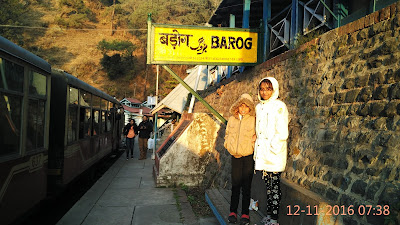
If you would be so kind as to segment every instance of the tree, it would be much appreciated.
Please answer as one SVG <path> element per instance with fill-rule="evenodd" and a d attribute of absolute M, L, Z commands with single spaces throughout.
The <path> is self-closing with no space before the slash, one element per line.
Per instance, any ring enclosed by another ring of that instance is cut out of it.
<path fill-rule="evenodd" d="M 111 80 L 124 76 L 134 69 L 134 59 L 132 54 L 136 47 L 132 43 L 128 41 L 124 41 L 114 40 L 110 42 L 103 40 L 98 43 L 97 48 L 102 52 L 103 56 L 100 63 L 107 72 L 108 76 Z M 109 56 L 106 54 L 110 52 L 119 52 Z"/>
<path fill-rule="evenodd" d="M 20 0 L 2 0 L 0 10 L 0 24 L 5 25 L 25 25 L 23 22 L 23 15 L 27 12 L 28 8 L 23 5 Z M 22 38 L 23 30 L 21 29 L 3 27 L 0 27 L 0 35 L 20 45 L 24 44 L 23 43 L 23 36 Z"/>
<path fill-rule="evenodd" d="M 59 25 L 63 27 L 72 28 L 82 28 L 85 26 L 85 22 L 89 21 L 93 21 L 93 23 L 96 19 L 95 16 L 90 9 L 86 7 L 86 6 L 82 0 L 60 0 L 58 5 L 60 13 L 60 16 L 59 16 L 55 18 L 55 22 Z"/>

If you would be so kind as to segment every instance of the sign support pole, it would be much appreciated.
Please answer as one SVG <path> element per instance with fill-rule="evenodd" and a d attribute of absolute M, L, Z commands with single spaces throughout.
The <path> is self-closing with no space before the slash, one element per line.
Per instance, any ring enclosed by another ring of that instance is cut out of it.
<path fill-rule="evenodd" d="M 222 123 L 227 124 L 227 120 L 223 117 L 213 108 L 196 92 L 183 80 L 166 65 L 162 65 L 163 68 L 165 69 L 178 81 L 194 96 L 209 110 L 219 119 Z"/>
<path fill-rule="evenodd" d="M 153 135 L 154 141 L 153 152 L 151 158 L 152 159 L 154 160 L 155 158 L 155 153 L 157 141 L 158 136 L 157 134 L 158 128 L 157 130 L 158 123 L 157 125 L 158 116 L 158 112 L 155 113 L 154 122 L 154 127 L 153 129 L 154 133 L 154 137 Z M 158 103 L 158 88 L 159 70 L 159 65 L 156 65 L 157 74 L 156 83 L 156 96 L 155 105 L 159 104 Z"/>

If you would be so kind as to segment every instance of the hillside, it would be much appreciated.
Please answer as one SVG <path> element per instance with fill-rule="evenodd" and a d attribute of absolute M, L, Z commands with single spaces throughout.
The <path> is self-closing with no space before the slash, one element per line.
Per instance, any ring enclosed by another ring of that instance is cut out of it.
<path fill-rule="evenodd" d="M 5 16 L 0 16 L 0 24 L 15 25 L 14 27 L 0 27 L 0 35 L 6 37 L 50 62 L 53 67 L 62 69 L 72 74 L 82 80 L 120 99 L 124 97 L 134 97 L 144 101 L 147 95 L 155 94 L 156 66 L 146 65 L 146 42 L 147 26 L 146 21 L 148 13 L 152 13 L 153 20 L 158 23 L 201 25 L 205 23 L 218 4 L 219 0 L 116 0 L 113 6 L 113 0 L 59 0 L 55 1 L 47 0 L 5 0 L 10 8 L 2 7 L 0 14 Z M 121 55 L 122 60 L 132 60 L 127 64 L 116 65 L 123 68 L 123 73 L 119 74 L 117 78 L 111 78 L 101 63 L 105 53 L 110 57 L 116 54 Z M 98 43 L 104 40 L 110 43 L 114 41 L 120 42 L 127 41 L 131 42 L 135 48 L 130 57 L 122 58 L 123 52 L 113 51 L 103 52 L 98 49 Z M 178 83 L 165 71 L 161 70 L 159 86 L 159 96 L 166 96 Z M 173 66 L 174 71 L 182 77 L 186 76 L 185 70 L 188 66 Z M 110 31 L 113 23 L 114 32 Z M 2 10 L 8 10 L 6 15 Z"/>

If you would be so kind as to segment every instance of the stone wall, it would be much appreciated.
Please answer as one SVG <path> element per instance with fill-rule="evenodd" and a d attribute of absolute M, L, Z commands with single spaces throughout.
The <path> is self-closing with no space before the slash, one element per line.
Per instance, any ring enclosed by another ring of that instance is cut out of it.
<path fill-rule="evenodd" d="M 190 186 L 200 186 L 203 182 L 206 166 L 211 159 L 219 159 L 219 153 L 214 151 L 215 141 L 221 126 L 213 120 L 215 119 L 206 113 L 198 113 L 193 115 L 185 115 L 185 117 L 190 118 L 190 123 L 188 126 L 174 143 L 169 147 L 167 152 L 160 158 L 159 167 L 156 175 L 156 185 L 159 187 L 177 186 L 181 183 Z"/>
<path fill-rule="evenodd" d="M 269 76 L 275 77 L 280 83 L 280 99 L 287 104 L 290 115 L 288 150 L 288 165 L 283 177 L 304 188 L 316 193 L 337 204 L 346 206 L 353 205 L 390 205 L 390 215 L 386 216 L 386 220 L 395 220 L 400 207 L 400 29 L 400 1 L 388 7 L 342 27 L 328 32 L 294 50 L 289 51 L 255 67 L 247 68 L 245 72 L 222 82 L 217 86 L 209 88 L 201 93 L 207 102 L 225 117 L 229 118 L 228 111 L 231 104 L 243 93 L 248 92 L 257 101 L 257 86 L 260 79 Z M 209 165 L 206 171 L 208 177 L 204 184 L 230 188 L 230 160 L 223 146 L 224 131 L 220 131 L 216 143 L 215 151 L 221 156 L 220 161 Z M 383 217 L 371 216 L 351 216 L 343 218 L 345 224 L 383 224 Z M 206 108 L 198 101 L 193 112 L 207 112 Z"/>

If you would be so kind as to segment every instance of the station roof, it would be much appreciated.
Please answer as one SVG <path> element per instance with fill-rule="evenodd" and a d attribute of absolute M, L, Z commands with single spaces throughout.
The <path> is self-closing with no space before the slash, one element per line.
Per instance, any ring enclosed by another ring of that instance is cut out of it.
<path fill-rule="evenodd" d="M 151 109 L 147 107 L 141 106 L 143 107 L 137 108 L 133 108 L 122 104 L 122 105 L 124 109 L 125 110 L 131 113 L 138 114 L 140 114 L 148 116 L 152 116 L 151 112 L 150 114 Z"/>
<path fill-rule="evenodd" d="M 235 15 L 235 27 L 240 28 L 242 27 L 243 15 L 243 0 L 222 0 L 220 4 L 208 21 L 208 23 L 215 27 L 221 26 L 222 27 L 229 27 L 230 15 L 231 14 Z M 263 12 L 263 0 L 251 0 L 250 11 L 250 18 L 249 22 L 250 28 L 259 28 L 260 20 L 262 20 Z M 292 3 L 292 0 L 271 0 L 271 19 Z"/>
<path fill-rule="evenodd" d="M 160 110 L 164 108 L 168 108 L 172 110 L 181 114 L 184 110 L 184 108 L 188 99 L 187 99 L 189 92 L 182 84 L 178 84 L 171 92 L 152 109 L 151 113 L 154 114 Z M 208 70 L 207 66 L 201 66 L 202 70 L 201 71 L 198 85 L 197 90 L 204 90 L 207 86 L 207 78 Z M 198 74 L 198 69 L 199 71 L 200 66 L 196 66 L 184 80 L 191 88 L 194 88 Z"/>

